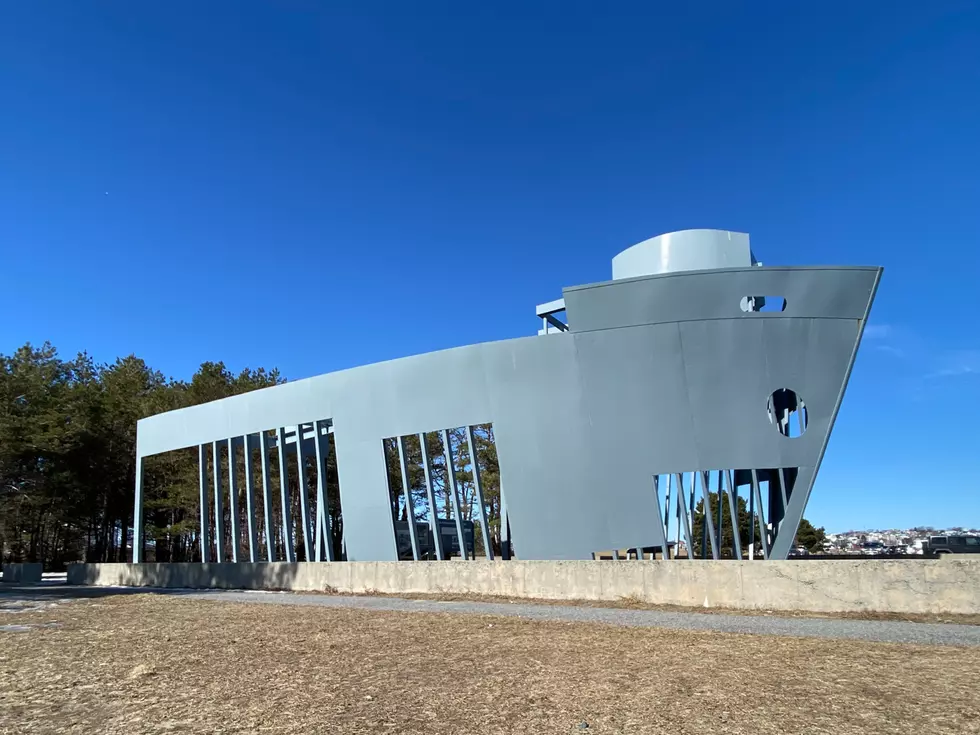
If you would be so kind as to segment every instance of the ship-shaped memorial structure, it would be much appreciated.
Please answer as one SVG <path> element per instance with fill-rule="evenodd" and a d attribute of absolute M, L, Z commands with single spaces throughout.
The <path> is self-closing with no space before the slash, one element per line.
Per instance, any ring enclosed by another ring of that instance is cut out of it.
<path fill-rule="evenodd" d="M 744 558 L 749 546 L 757 559 L 788 557 L 838 413 L 882 271 L 879 267 L 769 266 L 755 260 L 747 234 L 717 230 L 689 230 L 660 235 L 624 250 L 612 260 L 612 280 L 563 288 L 560 298 L 537 306 L 538 334 L 433 352 L 316 376 L 142 419 L 137 426 L 134 561 L 145 560 L 143 472 L 147 459 L 167 451 L 196 447 L 201 464 L 199 549 L 201 561 L 375 560 L 472 558 L 589 559 L 606 550 L 636 558 Z M 481 438 L 492 437 L 495 454 L 493 504 L 487 500 L 487 468 L 471 461 Z M 336 468 L 337 493 L 328 489 L 328 463 Z M 393 475 L 418 492 L 392 491 Z"/>

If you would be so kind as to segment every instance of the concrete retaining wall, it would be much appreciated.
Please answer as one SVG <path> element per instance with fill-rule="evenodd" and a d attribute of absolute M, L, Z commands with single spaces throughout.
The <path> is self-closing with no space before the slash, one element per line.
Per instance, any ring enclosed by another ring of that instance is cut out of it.
<path fill-rule="evenodd" d="M 739 562 L 731 561 L 622 561 L 394 562 L 162 564 L 78 564 L 68 567 L 68 581 L 72 584 L 170 587 L 175 588 L 279 589 L 299 591 L 332 590 L 347 593 L 443 593 L 491 595 L 543 599 L 616 600 L 629 597 L 651 603 L 748 609 L 829 612 L 874 611 L 909 613 L 980 614 L 980 559 L 955 558 L 931 561 L 873 560 Z"/>
<path fill-rule="evenodd" d="M 2 564 L 3 583 L 10 583 L 33 584 L 40 583 L 42 580 L 43 564 L 39 563 L 20 563 L 16 564 Z"/>

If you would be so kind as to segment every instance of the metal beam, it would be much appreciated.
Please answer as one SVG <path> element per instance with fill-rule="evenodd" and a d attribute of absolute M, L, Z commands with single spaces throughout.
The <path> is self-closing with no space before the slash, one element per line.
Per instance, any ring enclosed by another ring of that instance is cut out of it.
<path fill-rule="evenodd" d="M 751 469 L 752 491 L 756 502 L 759 528 L 763 554 L 763 559 L 768 559 L 769 553 L 765 519 L 757 473 L 755 469 Z"/>
<path fill-rule="evenodd" d="M 737 489 L 733 485 L 733 478 L 731 470 L 727 470 L 725 473 L 726 494 L 729 502 L 730 516 L 733 532 L 733 549 L 736 559 L 742 561 L 741 544 L 739 526 L 739 518 Z"/>
<path fill-rule="evenodd" d="M 468 559 L 468 555 L 466 547 L 460 510 L 460 500 L 455 475 L 455 468 L 452 456 L 452 450 L 450 438 L 448 430 L 442 430 L 446 466 L 447 480 L 456 525 L 461 557 L 464 561 Z"/>
<path fill-rule="evenodd" d="M 220 455 L 220 444 L 217 440 L 212 443 L 213 460 L 212 467 L 214 496 L 216 561 L 220 563 L 225 561 L 224 552 L 224 541 L 223 524 L 224 520 L 223 497 L 221 482 Z"/>
<path fill-rule="evenodd" d="M 318 541 L 322 540 L 316 550 L 316 560 L 319 561 L 324 558 L 328 561 L 334 561 L 334 556 L 330 529 L 329 510 L 327 498 L 327 470 L 329 454 L 329 443 L 326 435 L 320 432 L 322 421 L 315 422 L 316 432 L 315 446 L 317 469 L 317 537 Z"/>
<path fill-rule="evenodd" d="M 478 506 L 480 523 L 483 534 L 486 558 L 493 561 L 494 557 L 484 499 L 474 436 L 472 426 L 468 425 L 466 429 L 467 442 L 469 447 L 474 487 Z"/>
<path fill-rule="evenodd" d="M 197 455 L 201 487 L 200 504 L 200 512 L 198 516 L 202 528 L 197 538 L 201 543 L 201 562 L 206 563 L 211 554 L 211 543 L 208 537 L 208 530 L 211 524 L 208 515 L 208 444 L 200 444 L 197 448 Z"/>
<path fill-rule="evenodd" d="M 420 560 L 420 551 L 418 541 L 414 515 L 414 505 L 412 500 L 405 455 L 404 441 L 404 437 L 400 436 L 397 439 L 397 445 L 402 483 L 405 501 L 405 513 L 409 531 L 413 559 L 417 561 Z"/>
<path fill-rule="evenodd" d="M 208 487 L 207 468 L 207 447 L 204 443 L 199 447 L 199 519 L 200 525 L 199 538 L 202 564 L 208 562 L 210 554 L 209 529 Z"/>
<path fill-rule="evenodd" d="M 296 441 L 298 482 L 300 495 L 300 504 L 302 531 L 304 546 L 304 555 L 306 562 L 311 560 L 312 543 L 311 532 L 312 528 L 309 505 L 308 479 L 306 472 L 306 457 L 303 441 Z M 301 426 L 297 426 L 297 437 L 303 434 Z"/>
<path fill-rule="evenodd" d="M 264 518 L 264 527 L 266 539 L 266 552 L 267 561 L 271 562 L 275 561 L 275 537 L 273 529 L 273 509 L 272 490 L 270 476 L 269 458 L 270 448 L 267 434 L 263 431 L 259 433 L 261 475 L 263 492 Z"/>
<path fill-rule="evenodd" d="M 704 517 L 713 559 L 717 560 L 719 556 L 718 541 L 715 535 L 715 529 L 713 523 L 713 518 L 710 506 L 709 471 L 701 471 L 701 485 L 704 508 Z"/>
<path fill-rule="evenodd" d="M 285 427 L 278 427 L 277 431 L 278 445 L 278 460 L 280 472 L 280 489 L 282 529 L 282 536 L 284 544 L 285 561 L 291 563 L 296 561 L 293 540 L 293 533 L 291 513 L 288 492 L 288 478 L 285 433 Z"/>
<path fill-rule="evenodd" d="M 254 464 L 251 446 L 248 435 L 243 437 L 243 448 L 245 463 L 246 511 L 246 527 L 248 540 L 249 558 L 250 563 L 256 563 L 258 558 L 255 505 L 254 498 Z"/>
<path fill-rule="evenodd" d="M 240 545 L 240 531 L 238 513 L 238 498 L 239 490 L 237 478 L 237 461 L 235 447 L 231 437 L 227 441 L 229 481 L 229 502 L 232 562 L 239 562 L 238 554 Z"/>
<path fill-rule="evenodd" d="M 438 522 L 438 516 L 434 490 L 431 474 L 431 464 L 427 449 L 425 433 L 420 433 L 418 437 L 420 442 L 422 463 L 428 503 L 432 537 L 437 560 L 444 560 L 444 555 L 442 545 L 442 539 Z"/>
<path fill-rule="evenodd" d="M 777 471 L 780 488 L 780 498 L 782 502 L 780 513 L 780 528 L 782 525 L 781 520 L 785 515 L 788 505 L 788 501 L 784 469 L 780 466 Z M 778 533 L 778 529 L 774 527 L 774 531 Z M 770 476 L 770 488 L 771 486 L 771 474 Z"/>
<path fill-rule="evenodd" d="M 670 495 L 668 490 L 666 496 L 665 508 L 661 508 L 659 494 L 659 475 L 653 474 L 653 482 L 655 509 L 660 539 L 654 538 L 655 544 L 661 544 L 663 559 L 669 559 L 669 541 L 665 523 L 661 521 L 661 512 L 665 515 L 669 514 L 669 505 Z M 644 558 L 642 547 L 637 546 L 636 550 L 638 561 Z M 653 551 L 651 558 L 655 560 L 657 555 Z"/>
<path fill-rule="evenodd" d="M 561 332 L 565 332 L 569 329 L 568 325 L 562 322 L 552 315 L 548 315 L 544 317 L 548 324 L 554 327 Z"/>
<path fill-rule="evenodd" d="M 687 548 L 687 556 L 688 560 L 693 559 L 693 549 L 692 536 L 690 524 L 690 518 L 684 493 L 683 473 L 676 473 L 678 484 L 677 498 L 678 502 L 678 520 L 679 526 L 683 531 Z M 692 486 L 693 484 L 693 475 L 692 477 Z"/>
<path fill-rule="evenodd" d="M 557 313 L 566 309 L 564 298 L 559 298 L 559 299 L 536 306 L 536 315 L 540 317 L 545 317 L 552 314 Z"/>
<path fill-rule="evenodd" d="M 134 496 L 133 537 L 132 546 L 133 550 L 132 557 L 134 565 L 144 561 L 144 533 L 143 524 L 144 520 L 143 501 L 144 458 L 137 455 L 136 464 Z M 125 548 L 125 539 L 122 546 Z"/>
<path fill-rule="evenodd" d="M 723 509 L 722 486 L 723 482 L 721 469 L 718 471 L 717 490 L 717 494 L 719 502 L 717 525 L 717 541 L 719 549 L 719 558 L 721 558 L 721 550 L 723 546 Z"/>

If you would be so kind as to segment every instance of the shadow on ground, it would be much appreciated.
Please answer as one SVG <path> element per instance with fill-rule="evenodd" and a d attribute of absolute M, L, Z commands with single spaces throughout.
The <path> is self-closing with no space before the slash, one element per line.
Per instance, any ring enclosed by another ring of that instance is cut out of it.
<path fill-rule="evenodd" d="M 173 589 L 153 587 L 96 587 L 69 585 L 65 583 L 55 583 L 43 582 L 35 585 L 0 584 L 0 609 L 7 602 L 15 600 L 34 601 L 99 598 L 123 595 L 145 594 L 178 595 L 190 594 L 201 591 L 190 589 Z"/>

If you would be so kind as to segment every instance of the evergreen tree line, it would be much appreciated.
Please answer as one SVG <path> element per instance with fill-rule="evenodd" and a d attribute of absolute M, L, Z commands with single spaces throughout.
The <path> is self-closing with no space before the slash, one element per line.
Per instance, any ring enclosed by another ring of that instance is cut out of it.
<path fill-rule="evenodd" d="M 234 376 L 222 363 L 204 362 L 189 381 L 169 379 L 134 355 L 99 365 L 85 352 L 67 360 L 61 359 L 51 343 L 39 347 L 26 344 L 10 355 L 0 355 L 0 551 L 4 561 L 40 561 L 53 570 L 70 561 L 110 562 L 130 560 L 131 549 L 137 420 L 143 417 L 285 382 L 277 370 L 245 370 Z M 197 450 L 185 450 L 147 458 L 145 475 L 146 530 L 153 556 L 162 561 L 188 561 L 201 558 L 197 547 L 199 474 Z"/>

